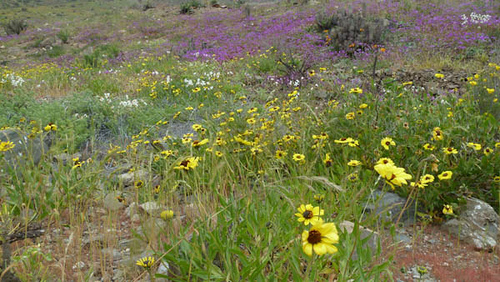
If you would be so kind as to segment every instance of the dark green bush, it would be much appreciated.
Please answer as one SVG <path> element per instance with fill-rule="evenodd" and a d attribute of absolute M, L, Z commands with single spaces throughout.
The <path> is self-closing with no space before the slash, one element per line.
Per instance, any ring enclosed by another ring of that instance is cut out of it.
<path fill-rule="evenodd" d="M 318 14 L 316 18 L 315 29 L 319 32 L 321 32 L 328 36 L 326 41 L 329 45 L 333 46 L 335 50 L 346 50 L 350 45 L 359 43 L 366 44 L 379 44 L 383 43 L 383 37 L 385 29 L 384 20 L 382 19 L 371 19 L 359 13 L 355 13 L 344 11 L 340 12 L 337 12 L 331 15 L 327 15 L 323 13 Z"/>
<path fill-rule="evenodd" d="M 28 26 L 26 22 L 24 20 L 18 19 L 14 19 L 3 25 L 4 29 L 7 34 L 7 35 L 11 35 L 15 34 L 19 35 L 22 31 L 26 30 Z"/>

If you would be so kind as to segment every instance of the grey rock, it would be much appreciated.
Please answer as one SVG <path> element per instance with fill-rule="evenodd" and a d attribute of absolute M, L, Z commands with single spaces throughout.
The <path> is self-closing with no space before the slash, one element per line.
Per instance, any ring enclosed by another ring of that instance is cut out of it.
<path fill-rule="evenodd" d="M 432 269 L 429 267 L 425 267 L 425 268 L 427 272 L 425 273 L 420 273 L 418 270 L 418 266 L 413 266 L 415 267 L 410 268 L 408 274 L 414 279 L 413 281 L 432 282 L 436 282 L 437 280 L 432 277 L 431 272 Z"/>
<path fill-rule="evenodd" d="M 147 202 L 140 205 L 140 209 L 141 208 L 147 213 L 152 216 L 157 216 L 159 217 L 162 210 L 162 206 L 155 202 L 150 201 L 152 202 Z"/>
<path fill-rule="evenodd" d="M 366 208 L 368 212 L 373 213 L 379 218 L 380 223 L 388 222 L 392 222 L 396 223 L 401 212 L 403 212 L 399 223 L 406 225 L 410 225 L 415 223 L 415 210 L 416 208 L 414 202 L 403 210 L 407 200 L 401 197 L 394 193 L 390 192 L 384 192 L 377 190 L 372 193 L 370 197 L 370 204 L 367 205 Z"/>
<path fill-rule="evenodd" d="M 408 235 L 400 233 L 397 233 L 395 236 L 395 241 L 403 243 L 411 243 L 412 240 Z"/>
<path fill-rule="evenodd" d="M 76 263 L 72 266 L 73 271 L 74 270 L 79 270 L 83 269 L 86 265 L 83 261 L 80 261 Z"/>
<path fill-rule="evenodd" d="M 103 200 L 103 204 L 106 209 L 110 211 L 115 211 L 125 207 L 124 201 L 120 201 L 121 198 L 122 200 L 122 193 L 119 191 L 113 191 L 109 193 L 108 193 Z"/>
<path fill-rule="evenodd" d="M 6 142 L 12 142 L 16 146 L 8 151 L 4 153 L 5 159 L 10 166 L 14 166 L 21 165 L 28 161 L 32 161 L 35 165 L 39 163 L 43 154 L 49 150 L 50 142 L 50 135 L 46 135 L 46 137 L 43 141 L 40 135 L 38 135 L 33 138 L 29 138 L 27 134 L 17 129 L 8 128 L 10 129 L 0 130 L 0 141 Z"/>
<path fill-rule="evenodd" d="M 372 254 L 376 252 L 377 248 L 377 242 L 379 238 L 378 233 L 362 226 L 359 226 L 360 238 L 362 240 L 368 237 L 369 237 L 368 241 L 364 244 L 371 249 L 372 253 Z M 353 232 L 355 225 L 353 222 L 347 221 L 343 221 L 343 222 L 339 224 L 339 228 L 345 232 L 349 233 L 350 234 Z M 356 251 L 353 255 L 352 259 L 355 260 L 357 259 L 357 255 Z"/>
<path fill-rule="evenodd" d="M 144 170 L 143 171 L 142 169 L 131 172 L 124 173 L 118 176 L 118 180 L 123 183 L 124 187 L 133 186 L 135 181 L 140 180 L 145 181 L 149 176 L 148 172 Z"/>
<path fill-rule="evenodd" d="M 65 153 L 60 153 L 62 154 L 58 154 L 53 157 L 53 161 L 56 162 L 60 163 L 63 165 L 67 165 L 73 163 L 73 159 L 77 158 L 81 160 L 81 156 L 82 157 L 80 153 L 76 153 L 72 155 Z"/>
<path fill-rule="evenodd" d="M 446 222 L 443 226 L 444 228 L 464 242 L 472 244 L 477 250 L 490 250 L 497 246 L 497 237 L 499 233 L 499 216 L 490 205 L 476 198 L 469 198 L 467 201 L 466 210 L 460 214 L 459 219 L 452 219 Z"/>

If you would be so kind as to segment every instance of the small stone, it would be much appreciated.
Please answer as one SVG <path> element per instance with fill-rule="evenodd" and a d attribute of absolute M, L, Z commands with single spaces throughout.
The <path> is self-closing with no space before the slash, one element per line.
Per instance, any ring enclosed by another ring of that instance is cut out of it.
<path fill-rule="evenodd" d="M 108 193 L 103 200 L 103 204 L 106 209 L 111 211 L 115 211 L 125 207 L 125 205 L 123 201 L 121 201 L 122 197 L 122 193 L 119 191 L 113 191 L 109 193 Z"/>
<path fill-rule="evenodd" d="M 147 202 L 140 205 L 140 207 L 147 213 L 152 216 L 160 216 L 162 209 L 161 205 L 155 202 Z"/>
<path fill-rule="evenodd" d="M 138 214 L 134 214 L 131 218 L 131 221 L 136 224 L 140 223 L 141 220 L 139 215 Z"/>
<path fill-rule="evenodd" d="M 82 261 L 80 261 L 76 263 L 72 266 L 73 271 L 74 270 L 80 270 L 84 268 L 86 266 L 84 262 Z"/>

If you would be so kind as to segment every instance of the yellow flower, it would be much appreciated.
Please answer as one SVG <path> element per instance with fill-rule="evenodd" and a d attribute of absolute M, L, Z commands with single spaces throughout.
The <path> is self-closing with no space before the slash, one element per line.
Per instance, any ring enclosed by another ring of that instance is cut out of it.
<path fill-rule="evenodd" d="M 303 231 L 302 236 L 302 247 L 305 254 L 312 257 L 313 252 L 319 255 L 330 254 L 336 253 L 339 250 L 332 244 L 337 244 L 339 241 L 339 237 L 338 232 L 334 223 L 324 223 L 320 221 L 315 224 L 312 227 L 309 231 Z"/>
<path fill-rule="evenodd" d="M 198 124 L 193 124 L 192 127 L 193 130 L 198 131 L 198 130 L 202 129 L 202 125 Z"/>
<path fill-rule="evenodd" d="M 277 150 L 275 153 L 276 160 L 277 159 L 282 159 L 287 156 L 287 152 L 281 150 Z"/>
<path fill-rule="evenodd" d="M 492 149 L 488 147 L 483 150 L 485 151 L 483 151 L 486 156 L 490 155 L 493 151 L 493 149 Z"/>
<path fill-rule="evenodd" d="M 360 141 L 356 140 L 353 139 L 352 141 L 348 142 L 348 146 L 353 147 L 355 147 L 359 146 L 359 142 Z"/>
<path fill-rule="evenodd" d="M 196 93 L 198 92 L 202 89 L 199 87 L 197 87 L 191 90 L 193 91 L 191 92 Z"/>
<path fill-rule="evenodd" d="M 174 214 L 175 213 L 171 210 L 166 210 L 162 211 L 160 215 L 162 219 L 166 220 L 169 219 L 173 218 Z"/>
<path fill-rule="evenodd" d="M 442 209 L 443 214 L 448 215 L 452 215 L 453 213 L 453 209 L 451 205 L 444 205 L 443 210 Z"/>
<path fill-rule="evenodd" d="M 358 174 L 356 173 L 352 173 L 348 175 L 347 178 L 349 181 L 354 182 L 358 180 L 359 178 Z"/>
<path fill-rule="evenodd" d="M 496 183 L 500 183 L 500 176 L 495 176 L 493 179 L 494 182 Z"/>
<path fill-rule="evenodd" d="M 425 150 L 429 150 L 431 151 L 435 149 L 436 148 L 432 145 L 428 143 L 427 143 L 423 146 Z"/>
<path fill-rule="evenodd" d="M 348 166 L 354 166 L 352 167 L 357 166 L 358 166 L 362 164 L 363 163 L 357 160 L 352 160 L 348 162 Z"/>
<path fill-rule="evenodd" d="M 205 138 L 206 139 L 200 140 L 202 141 L 196 140 L 195 139 L 192 143 L 192 147 L 199 147 L 203 145 L 208 143 L 209 140 Z"/>
<path fill-rule="evenodd" d="M 374 166 L 374 169 L 379 173 L 381 177 L 385 179 L 388 184 L 390 185 L 392 189 L 394 189 L 394 185 L 398 186 L 402 186 L 402 184 L 407 184 L 407 180 L 413 179 L 411 175 L 406 173 L 404 168 L 402 168 L 398 167 L 393 164 L 387 163 L 389 164 L 378 164 Z"/>
<path fill-rule="evenodd" d="M 224 154 L 220 151 L 216 151 L 215 154 L 217 157 L 222 157 Z"/>
<path fill-rule="evenodd" d="M 364 103 L 359 106 L 360 109 L 364 109 L 368 107 L 368 105 Z"/>
<path fill-rule="evenodd" d="M 495 143 L 495 148 L 500 148 L 500 142 L 496 142 L 498 143 Z"/>
<path fill-rule="evenodd" d="M 319 208 L 320 207 L 314 207 L 310 204 L 305 205 L 303 204 L 297 208 L 298 212 L 294 215 L 298 217 L 298 222 L 303 222 L 304 224 L 305 225 L 314 224 L 321 220 L 320 216 L 324 216 L 324 210 Z"/>
<path fill-rule="evenodd" d="M 436 72 L 435 77 L 439 79 L 443 79 L 444 77 L 444 75 L 439 73 L 437 73 Z"/>
<path fill-rule="evenodd" d="M 472 148 L 477 151 L 480 150 L 481 150 L 482 147 L 481 144 L 478 144 L 470 142 L 466 144 L 468 145 L 467 146 L 471 148 Z"/>
<path fill-rule="evenodd" d="M 15 146 L 16 145 L 12 142 L 8 141 L 4 141 L 0 142 L 0 152 L 5 152 L 10 150 L 14 148 Z"/>
<path fill-rule="evenodd" d="M 305 156 L 302 154 L 295 153 L 293 156 L 293 160 L 300 163 L 305 163 Z"/>
<path fill-rule="evenodd" d="M 333 161 L 331 158 L 329 153 L 327 153 L 324 160 L 323 159 L 323 163 L 324 163 L 326 167 L 330 167 L 332 165 Z"/>
<path fill-rule="evenodd" d="M 150 257 L 145 257 L 138 260 L 137 259 L 136 265 L 140 266 L 147 269 L 151 268 L 154 265 L 155 261 L 154 257 L 148 256 Z"/>
<path fill-rule="evenodd" d="M 386 137 L 381 140 L 381 145 L 385 148 L 383 149 L 389 150 L 389 146 L 394 146 L 397 144 L 391 139 L 393 138 L 387 137 Z"/>
<path fill-rule="evenodd" d="M 350 89 L 349 93 L 362 94 L 363 92 L 363 90 L 361 88 L 357 87 L 355 88 Z"/>
<path fill-rule="evenodd" d="M 451 179 L 452 175 L 453 175 L 452 171 L 446 171 L 442 172 L 442 173 L 438 175 L 439 180 L 447 180 Z"/>
<path fill-rule="evenodd" d="M 134 183 L 134 187 L 138 189 L 142 187 L 144 184 L 145 183 L 141 180 L 136 180 Z"/>
<path fill-rule="evenodd" d="M 53 124 L 54 123 L 49 123 L 48 125 L 44 127 L 44 130 L 47 131 L 57 131 L 58 128 L 57 125 Z"/>
<path fill-rule="evenodd" d="M 476 86 L 477 84 L 477 82 L 475 81 L 471 81 L 469 82 L 471 86 Z"/>
<path fill-rule="evenodd" d="M 254 118 L 249 118 L 248 120 L 247 118 L 247 123 L 252 125 L 253 123 L 254 125 L 256 123 L 256 119 Z"/>
<path fill-rule="evenodd" d="M 433 139 L 436 140 L 443 140 L 444 137 L 442 132 L 440 128 L 439 127 L 435 127 L 433 130 Z"/>
<path fill-rule="evenodd" d="M 178 163 L 180 164 L 179 165 L 174 167 L 174 169 L 183 170 L 184 170 L 188 171 L 197 167 L 199 159 L 198 157 L 190 157 Z"/>
<path fill-rule="evenodd" d="M 490 88 L 486 88 L 487 93 L 489 94 L 493 94 L 495 90 L 496 89 Z"/>
<path fill-rule="evenodd" d="M 435 179 L 433 175 L 428 174 L 424 174 L 426 175 L 422 176 L 420 181 L 425 184 L 430 183 L 432 183 L 434 180 Z"/>
<path fill-rule="evenodd" d="M 442 149 L 444 153 L 448 155 L 453 154 L 457 154 L 458 152 L 455 148 L 451 147 L 446 147 L 448 148 L 444 148 Z"/>
<path fill-rule="evenodd" d="M 160 154 L 166 158 L 167 157 L 168 157 L 173 154 L 173 151 L 171 150 L 164 150 L 166 151 L 162 151 Z"/>
<path fill-rule="evenodd" d="M 389 164 L 394 165 L 394 162 L 389 158 L 382 158 L 378 160 L 376 164 L 384 164 L 382 165 Z"/>
<path fill-rule="evenodd" d="M 320 203 L 324 200 L 325 196 L 324 194 L 316 194 L 314 195 L 314 199 L 318 204 Z"/>
<path fill-rule="evenodd" d="M 423 189 L 428 186 L 426 185 L 428 184 L 421 182 L 423 181 L 420 181 L 416 182 L 412 182 L 411 181 L 410 186 L 415 187 L 417 187 Z"/>
<path fill-rule="evenodd" d="M 334 140 L 335 143 L 341 144 L 348 143 L 354 140 L 355 139 L 353 139 L 349 137 L 347 138 L 341 138 L 337 140 Z"/>
<path fill-rule="evenodd" d="M 351 120 L 355 118 L 355 114 L 354 112 L 351 112 L 347 113 L 345 117 L 346 119 Z"/>

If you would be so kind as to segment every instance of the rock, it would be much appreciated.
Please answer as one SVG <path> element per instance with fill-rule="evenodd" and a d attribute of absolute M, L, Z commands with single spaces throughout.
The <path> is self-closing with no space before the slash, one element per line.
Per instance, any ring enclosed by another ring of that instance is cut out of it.
<path fill-rule="evenodd" d="M 128 217 L 132 218 L 135 214 L 136 215 L 138 211 L 138 206 L 136 202 L 132 202 L 125 210 L 125 213 Z"/>
<path fill-rule="evenodd" d="M 80 270 L 84 268 L 86 266 L 84 262 L 82 261 L 80 261 L 76 263 L 72 266 L 73 271 L 74 270 Z"/>
<path fill-rule="evenodd" d="M 429 271 L 433 270 L 429 267 L 423 266 L 415 266 L 411 268 L 410 268 L 408 272 L 408 273 L 414 280 L 412 281 L 432 282 L 438 281 L 432 277 Z"/>
<path fill-rule="evenodd" d="M 397 242 L 404 243 L 411 243 L 412 239 L 407 235 L 402 233 L 397 233 L 395 236 L 394 240 Z"/>
<path fill-rule="evenodd" d="M 158 274 L 167 276 L 169 275 L 169 271 L 170 267 L 168 263 L 164 261 L 162 261 L 159 266 L 156 272 Z M 169 281 L 165 278 L 157 278 L 156 281 Z"/>
<path fill-rule="evenodd" d="M 375 213 L 381 223 L 388 222 L 392 222 L 396 223 L 403 209 L 407 200 L 401 197 L 394 193 L 390 192 L 383 192 L 378 190 L 374 191 L 371 197 L 370 202 L 366 207 L 367 211 L 371 213 Z M 399 223 L 407 225 L 414 224 L 416 219 L 415 218 L 415 204 L 413 203 L 404 210 Z"/>
<path fill-rule="evenodd" d="M 377 242 L 379 238 L 378 233 L 362 226 L 359 226 L 360 238 L 362 240 L 368 237 L 369 237 L 368 241 L 365 243 L 371 250 L 372 254 L 376 253 L 377 247 Z M 347 221 L 343 221 L 343 222 L 339 224 L 339 229 L 350 234 L 353 232 L 355 224 L 353 222 Z M 357 255 L 358 254 L 354 253 L 352 258 L 355 260 L 357 259 Z"/>
<path fill-rule="evenodd" d="M 110 211 L 115 211 L 125 207 L 125 201 L 122 200 L 122 192 L 118 191 L 113 191 L 109 193 L 108 193 L 103 200 L 103 204 L 106 209 Z"/>
<path fill-rule="evenodd" d="M 57 155 L 56 154 L 53 158 L 53 162 L 58 162 L 65 166 L 69 164 L 73 163 L 73 159 L 78 158 L 80 161 L 82 157 L 80 153 L 76 153 L 72 155 L 70 155 L 66 153 L 62 153 Z"/>
<path fill-rule="evenodd" d="M 490 205 L 476 198 L 469 198 L 467 201 L 466 210 L 461 213 L 458 219 L 452 219 L 446 222 L 443 226 L 444 228 L 464 242 L 472 244 L 478 250 L 492 250 L 497 244 L 497 237 L 499 233 L 499 216 Z"/>
<path fill-rule="evenodd" d="M 142 170 L 138 170 L 131 172 L 124 173 L 118 176 L 118 180 L 123 183 L 124 187 L 133 186 L 136 180 L 140 180 L 144 181 L 148 179 L 149 175 L 147 171 L 140 169 Z"/>
<path fill-rule="evenodd" d="M 39 47 L 42 48 L 49 48 L 53 46 L 56 42 L 56 38 L 52 37 L 48 37 L 44 39 L 39 43 Z"/>
<path fill-rule="evenodd" d="M 162 206 L 155 202 L 147 202 L 140 205 L 140 207 L 147 213 L 152 216 L 157 216 L 159 217 L 162 210 Z"/>
<path fill-rule="evenodd" d="M 49 134 L 43 141 L 39 135 L 38 135 L 33 138 L 29 138 L 27 134 L 17 129 L 9 128 L 10 129 L 0 130 L 0 141 L 7 142 L 14 142 L 15 147 L 8 151 L 4 152 L 6 161 L 10 165 L 15 167 L 19 164 L 24 164 L 27 160 L 32 161 L 35 165 L 39 163 L 43 154 L 49 150 L 50 143 L 50 139 Z"/>

